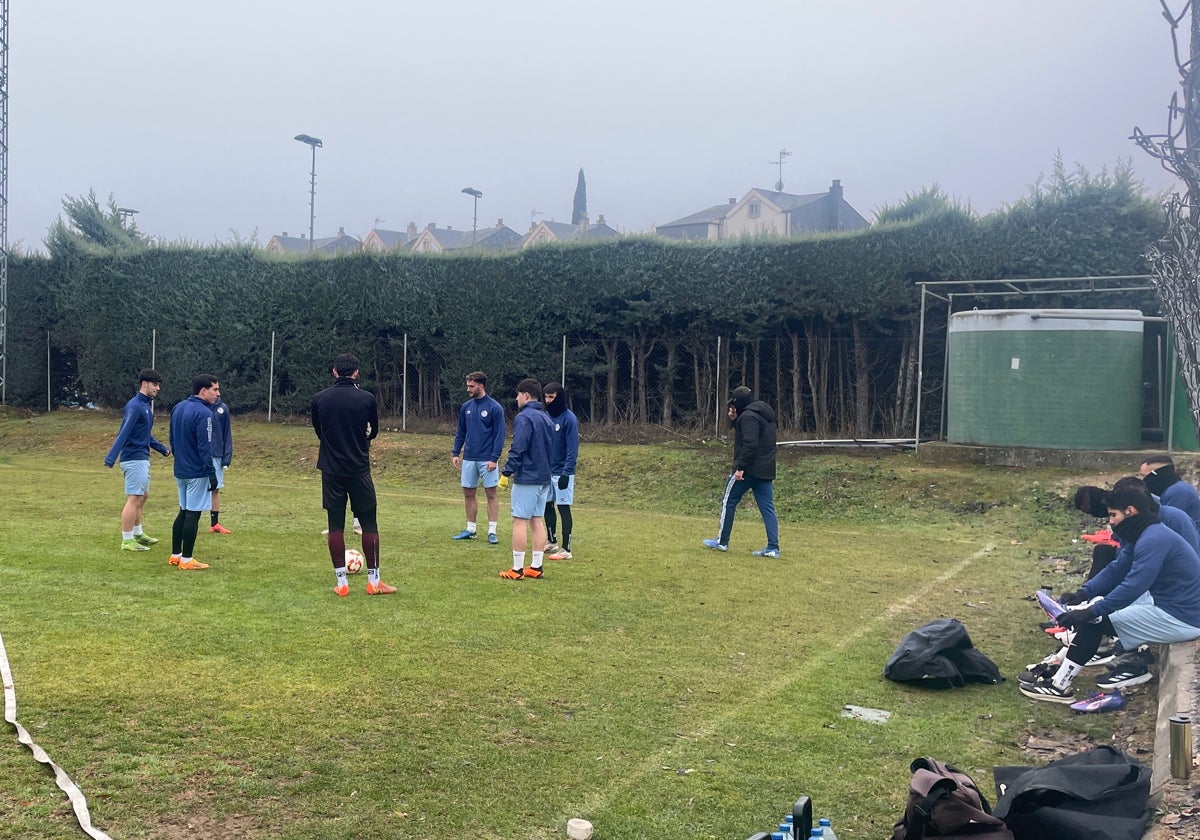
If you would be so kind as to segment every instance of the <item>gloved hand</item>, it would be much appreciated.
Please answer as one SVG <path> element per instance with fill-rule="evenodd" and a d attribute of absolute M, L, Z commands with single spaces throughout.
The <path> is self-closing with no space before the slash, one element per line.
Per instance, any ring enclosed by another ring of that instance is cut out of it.
<path fill-rule="evenodd" d="M 1091 606 L 1081 609 L 1072 609 L 1064 611 L 1055 621 L 1059 626 L 1067 629 L 1072 628 L 1080 624 L 1087 623 L 1093 620 L 1097 617 L 1092 607 Z"/>
<path fill-rule="evenodd" d="M 569 485 L 569 476 L 565 475 L 560 475 L 558 479 L 557 487 L 561 490 L 566 490 Z"/>
<path fill-rule="evenodd" d="M 499 480 L 499 487 L 502 489 L 510 489 L 512 482 L 511 476 L 502 474 Z"/>
<path fill-rule="evenodd" d="M 209 491 L 213 492 L 217 491 L 218 487 L 218 483 L 215 476 L 209 479 Z"/>
<path fill-rule="evenodd" d="M 1062 594 L 1058 600 L 1060 604 L 1065 607 L 1080 604 L 1089 598 L 1081 589 L 1075 591 Z"/>

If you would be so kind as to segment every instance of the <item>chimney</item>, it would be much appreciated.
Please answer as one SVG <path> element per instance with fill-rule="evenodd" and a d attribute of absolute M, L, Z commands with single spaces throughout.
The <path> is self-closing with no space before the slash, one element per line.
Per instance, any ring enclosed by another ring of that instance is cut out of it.
<path fill-rule="evenodd" d="M 453 227 L 449 225 L 445 227 L 447 231 L 452 231 L 453 229 Z"/>
<path fill-rule="evenodd" d="M 426 228 L 427 230 L 431 230 L 436 229 L 436 224 L 435 222 L 431 222 L 427 224 Z"/>
<path fill-rule="evenodd" d="M 338 237 L 346 236 L 345 235 L 345 231 L 343 226 L 339 226 L 338 231 Z"/>
<path fill-rule="evenodd" d="M 830 231 L 836 231 L 840 230 L 840 207 L 843 201 L 843 190 L 840 179 L 834 179 L 829 191 L 828 214 L 828 225 L 827 229 Z"/>
<path fill-rule="evenodd" d="M 502 217 L 497 220 L 496 228 L 499 229 L 504 227 L 504 223 Z"/>
<path fill-rule="evenodd" d="M 301 239 L 304 240 L 306 239 L 306 234 L 302 233 L 300 236 Z"/>
<path fill-rule="evenodd" d="M 604 215 L 600 214 L 598 217 L 598 225 L 602 225 L 606 224 Z"/>
<path fill-rule="evenodd" d="M 285 231 L 283 232 L 282 232 L 281 236 L 285 238 L 288 237 L 288 233 Z"/>
<path fill-rule="evenodd" d="M 410 240 L 415 239 L 418 234 L 417 228 L 414 222 L 410 221 L 407 226 L 406 233 L 408 239 Z"/>
<path fill-rule="evenodd" d="M 732 197 L 728 199 L 728 203 L 731 205 L 735 205 L 737 203 L 737 199 Z"/>

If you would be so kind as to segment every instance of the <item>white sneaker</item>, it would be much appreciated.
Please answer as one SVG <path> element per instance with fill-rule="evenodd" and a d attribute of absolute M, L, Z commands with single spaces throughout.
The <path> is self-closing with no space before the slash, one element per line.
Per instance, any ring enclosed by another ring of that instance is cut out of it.
<path fill-rule="evenodd" d="M 547 555 L 558 552 L 560 549 L 560 545 L 556 542 L 548 542 L 544 548 L 544 553 Z"/>

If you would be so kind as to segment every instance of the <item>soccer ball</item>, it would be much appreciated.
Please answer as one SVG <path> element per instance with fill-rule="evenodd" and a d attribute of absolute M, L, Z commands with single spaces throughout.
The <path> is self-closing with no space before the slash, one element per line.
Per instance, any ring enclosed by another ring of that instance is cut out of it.
<path fill-rule="evenodd" d="M 361 551 L 354 549 L 347 549 L 345 552 L 345 566 L 348 574 L 355 574 L 360 572 L 364 566 L 365 560 L 364 556 Z"/>

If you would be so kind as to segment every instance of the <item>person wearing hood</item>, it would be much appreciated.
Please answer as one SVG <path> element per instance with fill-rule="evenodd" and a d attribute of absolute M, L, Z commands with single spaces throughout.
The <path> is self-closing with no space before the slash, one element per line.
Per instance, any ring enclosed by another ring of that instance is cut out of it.
<path fill-rule="evenodd" d="M 778 558 L 780 553 L 778 520 L 773 499 L 773 482 L 776 476 L 777 422 L 775 411 L 765 402 L 755 398 L 750 388 L 741 385 L 732 392 L 729 413 L 735 432 L 733 469 L 727 481 L 723 496 L 718 538 L 703 540 L 704 547 L 723 552 L 727 552 L 737 506 L 747 491 L 752 491 L 764 523 L 767 542 L 766 547 L 751 552 L 754 556 Z"/>
<path fill-rule="evenodd" d="M 1059 602 L 1068 609 L 1056 619 L 1060 626 L 1075 631 L 1064 659 L 1055 674 L 1021 684 L 1020 693 L 1034 699 L 1067 704 L 1075 701 L 1072 682 L 1098 649 L 1103 635 L 1116 635 L 1127 652 L 1144 644 L 1189 641 L 1200 637 L 1200 556 L 1183 537 L 1162 523 L 1153 500 L 1140 487 L 1125 485 L 1113 488 L 1105 502 L 1112 531 L 1123 547 L 1116 558 L 1078 590 L 1060 597 Z M 1153 678 L 1145 664 L 1138 663 L 1101 677 L 1096 684 L 1105 691 L 1146 683 Z"/>
<path fill-rule="evenodd" d="M 576 416 L 567 406 L 567 395 L 561 383 L 549 382 L 543 389 L 544 406 L 553 423 L 554 432 L 551 450 L 551 498 L 545 506 L 545 519 L 547 530 L 546 558 L 555 561 L 571 559 L 571 536 L 573 528 L 572 509 L 579 442 L 578 421 Z M 562 516 L 561 543 L 558 536 L 558 518 Z"/>
<path fill-rule="evenodd" d="M 1160 503 L 1181 509 L 1191 517 L 1196 527 L 1200 530 L 1200 495 L 1195 486 L 1177 476 L 1175 464 L 1169 456 L 1159 455 L 1146 459 L 1140 466 L 1140 474 L 1150 492 L 1159 498 Z"/>

